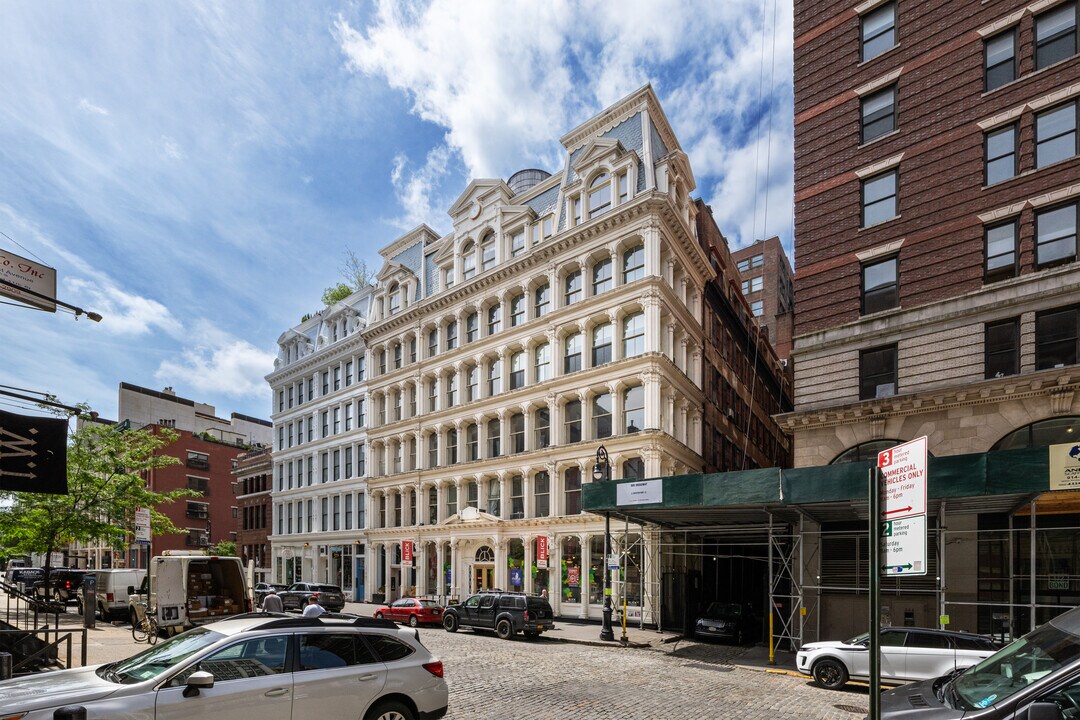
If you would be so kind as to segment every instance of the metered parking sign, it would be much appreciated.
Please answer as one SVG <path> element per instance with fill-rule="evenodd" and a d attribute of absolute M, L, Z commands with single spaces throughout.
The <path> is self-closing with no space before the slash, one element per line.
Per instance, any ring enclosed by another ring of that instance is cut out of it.
<path fill-rule="evenodd" d="M 927 569 L 926 544 L 926 515 L 919 515 L 913 517 L 884 521 L 882 525 L 881 550 L 881 569 L 887 576 L 906 575 L 926 575 Z"/>

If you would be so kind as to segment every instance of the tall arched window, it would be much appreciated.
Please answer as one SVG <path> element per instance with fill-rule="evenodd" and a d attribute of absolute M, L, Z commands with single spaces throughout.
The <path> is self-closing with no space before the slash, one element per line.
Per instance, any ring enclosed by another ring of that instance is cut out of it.
<path fill-rule="evenodd" d="M 395 314 L 400 310 L 401 304 L 401 289 L 397 282 L 390 284 L 388 291 L 389 303 L 389 314 Z"/>
<path fill-rule="evenodd" d="M 645 320 L 644 313 L 639 312 L 634 314 L 626 316 L 623 320 L 623 358 L 631 357 L 643 354 L 645 351 Z"/>
<path fill-rule="evenodd" d="M 1067 416 L 1038 421 L 1012 431 L 1001 439 L 991 447 L 992 451 L 1034 447 L 1044 447 L 1049 445 L 1080 442 L 1080 417 L 1074 416 Z"/>
<path fill-rule="evenodd" d="M 623 255 L 623 271 L 624 275 L 623 282 L 628 283 L 643 278 L 645 265 L 644 249 L 644 245 L 638 245 L 626 250 Z"/>
<path fill-rule="evenodd" d="M 481 245 L 482 267 L 482 271 L 486 271 L 494 267 L 497 261 L 497 256 L 495 238 L 493 234 L 489 234 L 484 240 Z"/>
<path fill-rule="evenodd" d="M 644 479 L 645 474 L 644 461 L 640 458 L 631 458 L 623 462 L 623 479 Z"/>
<path fill-rule="evenodd" d="M 624 401 L 623 399 L 625 421 L 624 426 L 624 432 L 629 433 L 638 432 L 644 428 L 644 390 L 643 386 L 640 385 L 628 388 L 624 392 Z"/>
<path fill-rule="evenodd" d="M 551 376 L 551 368 L 550 343 L 542 343 L 535 348 L 534 355 L 535 372 L 534 375 L 535 382 L 539 383 L 548 380 Z"/>
<path fill-rule="evenodd" d="M 612 327 L 610 323 L 605 323 L 595 327 L 593 331 L 592 356 L 592 367 L 596 367 L 611 362 L 612 358 Z"/>
<path fill-rule="evenodd" d="M 462 249 L 462 280 L 468 280 L 476 275 L 476 251 L 474 243 L 468 241 Z"/>
<path fill-rule="evenodd" d="M 861 443 L 844 451 L 832 460 L 830 464 L 838 464 L 859 462 L 876 461 L 879 452 L 895 446 L 904 442 L 900 440 L 890 439 L 888 440 L 878 440 Z"/>
<path fill-rule="evenodd" d="M 606 173 L 601 173 L 591 181 L 588 196 L 588 203 L 589 217 L 593 218 L 609 210 L 611 206 L 611 195 L 610 176 Z"/>

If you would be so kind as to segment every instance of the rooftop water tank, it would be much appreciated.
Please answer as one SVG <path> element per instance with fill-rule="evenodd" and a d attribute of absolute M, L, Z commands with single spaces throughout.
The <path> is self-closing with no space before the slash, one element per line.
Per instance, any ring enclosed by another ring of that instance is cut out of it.
<path fill-rule="evenodd" d="M 517 172 L 510 177 L 507 184 L 515 195 L 523 193 L 550 177 L 552 175 L 544 170 L 536 169 L 524 169 Z"/>

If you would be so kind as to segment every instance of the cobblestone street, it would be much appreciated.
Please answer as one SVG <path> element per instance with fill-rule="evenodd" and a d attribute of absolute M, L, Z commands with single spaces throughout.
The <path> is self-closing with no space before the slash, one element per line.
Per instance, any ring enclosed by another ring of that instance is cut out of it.
<path fill-rule="evenodd" d="M 756 720 L 850 720 L 864 717 L 867 705 L 865 689 L 853 687 L 843 693 L 813 688 L 806 679 L 733 667 L 730 663 L 743 649 L 718 645 L 680 644 L 675 650 L 606 648 L 554 642 L 500 641 L 494 635 L 465 632 L 450 634 L 438 629 L 422 629 L 422 642 L 443 660 L 451 697 L 448 717 L 452 720 L 505 719 L 538 720 L 552 718 L 612 719 L 714 718 Z"/>

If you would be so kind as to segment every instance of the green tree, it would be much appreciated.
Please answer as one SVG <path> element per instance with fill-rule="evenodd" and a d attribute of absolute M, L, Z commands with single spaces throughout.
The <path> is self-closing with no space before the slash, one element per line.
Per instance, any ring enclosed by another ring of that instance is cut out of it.
<path fill-rule="evenodd" d="M 327 288 L 323 293 L 322 300 L 325 305 L 329 306 L 346 298 L 354 292 L 349 286 L 343 283 L 339 283 L 338 285 Z"/>
<path fill-rule="evenodd" d="M 236 541 L 226 540 L 221 540 L 212 547 L 210 549 L 210 554 L 214 556 L 238 556 Z"/>
<path fill-rule="evenodd" d="M 134 529 L 134 513 L 137 508 L 146 507 L 151 511 L 151 530 L 153 534 L 183 532 L 157 509 L 160 504 L 199 494 L 186 488 L 163 493 L 149 490 L 141 473 L 179 463 L 178 458 L 154 453 L 178 439 L 178 434 L 171 429 L 121 431 L 114 427 L 88 423 L 70 436 L 67 461 L 68 495 L 56 495 L 33 493 L 0 493 L 0 531 L 8 548 L 15 553 L 41 553 L 45 556 L 46 574 L 50 569 L 52 553 L 73 542 L 100 542 L 121 550 L 126 544 L 128 533 Z"/>

